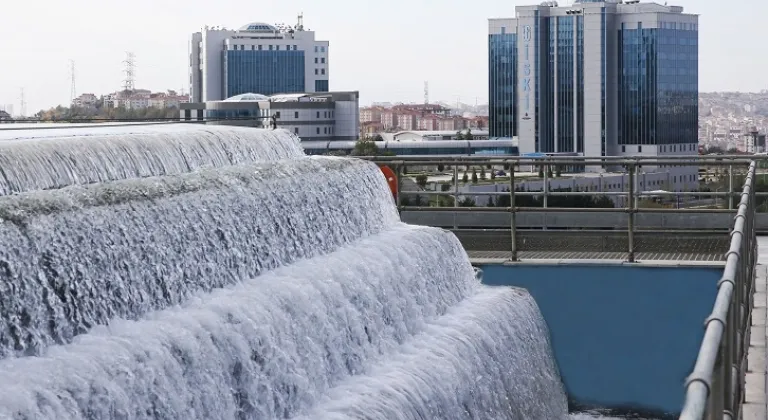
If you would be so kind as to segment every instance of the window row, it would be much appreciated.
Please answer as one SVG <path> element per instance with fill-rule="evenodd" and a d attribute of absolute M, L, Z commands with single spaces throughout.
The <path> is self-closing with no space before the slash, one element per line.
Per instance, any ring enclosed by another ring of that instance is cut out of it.
<path fill-rule="evenodd" d="M 236 45 L 231 45 L 232 50 L 238 51 L 236 50 L 244 51 L 247 49 L 253 51 L 261 51 L 265 50 L 265 46 L 263 45 Z M 280 45 L 267 45 L 266 50 L 270 51 L 298 51 L 298 45 L 284 45 L 282 50 Z"/>

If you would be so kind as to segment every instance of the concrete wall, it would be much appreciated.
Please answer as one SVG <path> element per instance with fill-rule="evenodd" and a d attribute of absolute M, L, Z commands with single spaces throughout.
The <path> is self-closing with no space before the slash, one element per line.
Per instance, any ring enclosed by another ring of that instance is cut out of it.
<path fill-rule="evenodd" d="M 620 411 L 648 413 L 661 417 L 678 414 L 684 398 L 684 380 L 693 367 L 704 332 L 703 323 L 711 311 L 716 294 L 716 284 L 722 273 L 722 267 L 673 267 L 586 265 L 548 266 L 517 265 L 504 266 L 482 266 L 485 284 L 523 287 L 528 289 L 537 302 L 548 324 L 555 356 L 572 405 L 609 408 Z"/>

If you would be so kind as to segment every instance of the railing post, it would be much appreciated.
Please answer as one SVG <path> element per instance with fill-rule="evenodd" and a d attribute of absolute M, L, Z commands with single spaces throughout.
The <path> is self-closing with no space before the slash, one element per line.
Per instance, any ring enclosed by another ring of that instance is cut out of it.
<path fill-rule="evenodd" d="M 454 165 L 453 171 L 454 181 L 454 189 L 453 193 L 454 203 L 454 207 L 457 208 L 459 207 L 459 199 L 458 201 L 459 193 L 459 185 L 458 187 L 459 179 L 459 175 L 458 165 Z M 454 230 L 458 229 L 457 219 L 457 215 L 458 211 L 454 211 L 454 218 L 453 216 L 454 224 Z"/>
<path fill-rule="evenodd" d="M 510 164 L 509 174 L 510 172 L 510 222 L 511 256 L 511 261 L 518 261 L 516 226 L 516 207 L 515 174 L 514 162 Z"/>
<path fill-rule="evenodd" d="M 542 200 L 543 204 L 543 208 L 547 208 L 548 206 L 549 181 L 549 175 L 548 177 L 549 169 L 549 164 L 543 166 L 544 170 L 543 171 L 543 196 Z"/>
<path fill-rule="evenodd" d="M 734 186 L 733 183 L 733 166 L 729 164 L 728 169 L 729 180 L 728 199 L 728 209 L 731 210 L 733 209 Z"/>
<path fill-rule="evenodd" d="M 627 197 L 628 225 L 628 262 L 635 262 L 634 239 L 635 213 L 634 197 L 635 197 L 635 176 L 636 164 L 628 164 L 629 178 Z"/>
<path fill-rule="evenodd" d="M 401 164 L 397 164 L 396 168 L 397 174 L 397 182 L 396 201 L 396 205 L 399 213 L 401 210 L 401 193 L 402 183 L 403 169 L 403 165 Z"/>

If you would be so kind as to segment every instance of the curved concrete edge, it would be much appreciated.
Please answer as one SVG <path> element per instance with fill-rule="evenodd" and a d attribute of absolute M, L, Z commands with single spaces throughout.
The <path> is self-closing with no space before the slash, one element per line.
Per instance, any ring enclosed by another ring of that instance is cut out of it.
<path fill-rule="evenodd" d="M 755 289 L 750 342 L 748 353 L 746 379 L 745 402 L 742 413 L 742 420 L 766 420 L 768 413 L 768 403 L 766 381 L 768 377 L 767 363 L 768 355 L 768 343 L 767 339 L 768 325 L 768 292 L 768 237 L 758 237 L 758 265 L 756 269 Z"/>

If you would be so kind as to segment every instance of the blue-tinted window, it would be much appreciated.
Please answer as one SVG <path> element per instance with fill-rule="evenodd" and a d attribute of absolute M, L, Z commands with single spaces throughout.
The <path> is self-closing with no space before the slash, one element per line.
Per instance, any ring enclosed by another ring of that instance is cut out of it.
<path fill-rule="evenodd" d="M 327 80 L 315 80 L 315 91 L 318 92 L 328 92 L 329 90 L 329 81 Z"/>
<path fill-rule="evenodd" d="M 489 38 L 489 136 L 494 137 L 511 137 L 516 136 L 518 131 L 517 122 L 517 111 L 515 106 L 517 89 L 517 34 L 491 34 Z"/>
<path fill-rule="evenodd" d="M 698 32 L 690 30 L 661 29 L 620 30 L 619 37 L 619 87 L 619 144 L 641 144 L 692 144 L 698 142 Z M 671 23 L 665 27 L 677 27 Z"/>
<path fill-rule="evenodd" d="M 305 92 L 304 65 L 305 67 L 304 51 L 226 51 L 224 67 L 225 77 L 225 89 L 227 97 L 250 92 L 268 95 L 279 93 L 296 93 Z"/>

